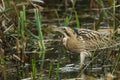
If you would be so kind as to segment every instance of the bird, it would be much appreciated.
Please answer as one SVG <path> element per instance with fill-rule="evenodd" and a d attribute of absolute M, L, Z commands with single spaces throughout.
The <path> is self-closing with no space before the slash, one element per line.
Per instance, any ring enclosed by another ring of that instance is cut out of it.
<path fill-rule="evenodd" d="M 114 39 L 113 41 L 110 37 L 109 39 L 108 36 L 104 35 L 97 31 L 88 29 L 77 28 L 73 28 L 64 26 L 58 28 L 54 28 L 54 32 L 55 31 L 62 33 L 64 37 L 63 36 L 62 42 L 66 49 L 69 51 L 73 52 L 77 54 L 77 53 L 80 54 L 80 68 L 84 67 L 82 66 L 85 65 L 85 59 L 86 57 L 90 57 L 91 55 L 91 51 L 98 50 L 104 47 L 108 47 L 113 44 L 114 44 Z"/>

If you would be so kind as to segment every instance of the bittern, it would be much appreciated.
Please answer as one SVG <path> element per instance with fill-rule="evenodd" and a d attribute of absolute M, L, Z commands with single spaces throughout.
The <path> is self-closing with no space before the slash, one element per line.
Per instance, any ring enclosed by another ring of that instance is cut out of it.
<path fill-rule="evenodd" d="M 79 53 L 80 55 L 80 66 L 81 68 L 84 63 L 85 57 L 89 56 L 92 54 L 90 53 L 92 50 L 96 50 L 104 47 L 107 47 L 113 44 L 113 43 L 112 39 L 109 38 L 104 35 L 99 33 L 99 32 L 93 30 L 87 29 L 69 28 L 71 27 L 62 27 L 58 28 L 54 28 L 54 31 L 58 31 L 64 35 L 63 40 L 62 39 L 63 44 L 67 50 L 71 51 L 72 52 Z"/>

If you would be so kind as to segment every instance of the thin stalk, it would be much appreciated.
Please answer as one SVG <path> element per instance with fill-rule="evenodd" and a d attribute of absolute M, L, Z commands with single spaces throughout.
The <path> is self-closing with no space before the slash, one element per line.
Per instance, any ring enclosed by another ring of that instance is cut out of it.
<path fill-rule="evenodd" d="M 67 26 L 69 25 L 69 19 L 68 15 L 65 19 L 64 25 Z"/>
<path fill-rule="evenodd" d="M 25 59 L 24 58 L 25 44 L 26 43 L 25 40 L 25 34 L 26 20 L 26 11 L 25 6 L 23 6 L 23 10 L 21 11 L 20 12 L 20 16 L 18 22 L 18 41 L 20 36 L 22 39 L 21 41 L 23 42 L 21 43 L 20 46 L 23 46 L 19 49 L 19 47 L 18 47 L 19 45 L 16 45 L 17 47 L 17 50 L 19 50 L 21 51 L 20 54 L 17 55 L 20 55 L 21 60 Z M 21 71 L 20 74 L 21 77 L 24 77 L 25 75 L 24 71 Z M 23 66 L 24 65 L 21 61 L 20 65 Z M 19 75 L 19 72 L 18 73 Z"/>
<path fill-rule="evenodd" d="M 80 28 L 80 23 L 78 15 L 76 11 L 75 10 L 75 15 L 77 28 Z"/>
<path fill-rule="evenodd" d="M 36 24 L 38 31 L 38 36 L 39 40 L 38 43 L 42 54 L 41 54 L 38 56 L 42 58 L 41 69 L 42 71 L 44 63 L 45 51 L 45 46 L 43 38 L 42 30 L 41 26 L 42 26 L 41 20 L 41 16 L 39 16 L 39 13 L 37 9 L 34 10 L 35 16 Z"/>
<path fill-rule="evenodd" d="M 50 63 L 48 76 L 50 79 L 52 69 L 53 67 L 52 63 Z"/>
<path fill-rule="evenodd" d="M 24 57 L 25 53 L 24 55 L 25 49 L 25 42 L 26 44 L 25 38 L 26 40 L 25 34 L 26 20 L 26 10 L 24 5 L 23 4 L 23 9 L 24 10 L 20 11 L 20 15 L 18 19 L 18 28 L 17 26 L 18 33 L 17 31 L 18 35 L 17 33 L 18 36 L 16 42 L 16 47 L 17 55 L 20 56 L 21 61 L 22 62 L 18 63 L 18 65 L 23 66 L 24 66 L 24 63 L 21 63 L 24 61 Z M 19 67 L 17 67 L 17 74 L 19 77 L 18 76 L 19 79 L 25 77 L 25 72 L 26 71 L 22 70 L 20 72 Z M 19 40 L 21 37 L 21 42 L 22 42 L 20 45 Z M 20 53 L 17 52 L 21 51 L 20 52 Z M 22 47 L 19 47 L 20 46 Z"/>
<path fill-rule="evenodd" d="M 97 31 L 99 29 L 100 25 L 100 24 L 103 20 L 104 14 L 102 11 L 99 16 L 99 19 L 95 26 L 95 30 Z"/>
<path fill-rule="evenodd" d="M 64 25 L 67 26 L 68 26 L 72 17 L 72 13 L 71 13 L 65 18 Z"/>
<path fill-rule="evenodd" d="M 113 69 L 112 74 L 114 73 L 117 68 L 118 64 L 120 60 L 120 53 L 118 53 L 118 56 L 116 61 L 114 62 L 116 62 Z"/>
<path fill-rule="evenodd" d="M 20 32 L 23 40 L 24 42 L 25 36 L 25 32 L 26 20 L 26 13 L 25 6 L 23 6 L 23 11 L 20 11 L 20 18 L 19 19 L 20 23 L 19 23 L 20 25 L 19 30 L 20 28 Z"/>
<path fill-rule="evenodd" d="M 118 30 L 119 26 L 117 26 L 117 23 L 116 18 L 113 22 L 113 23 L 115 34 L 116 37 L 118 34 Z M 116 7 L 115 9 L 116 4 L 116 0 L 112 0 L 113 4 L 113 14 L 115 17 L 116 13 Z"/>
<path fill-rule="evenodd" d="M 59 73 L 60 63 L 58 61 L 57 65 L 56 76 L 57 79 L 59 80 Z"/>
<path fill-rule="evenodd" d="M 36 57 L 34 53 L 34 58 L 32 60 L 32 79 L 35 80 L 36 78 Z"/>

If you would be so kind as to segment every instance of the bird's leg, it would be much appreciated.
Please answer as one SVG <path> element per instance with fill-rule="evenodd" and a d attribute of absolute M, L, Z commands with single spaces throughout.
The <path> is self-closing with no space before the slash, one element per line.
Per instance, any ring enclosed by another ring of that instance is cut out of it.
<path fill-rule="evenodd" d="M 92 55 L 90 53 L 86 51 L 82 51 L 80 54 L 80 68 L 81 70 L 84 64 L 85 66 L 84 60 L 85 62 L 85 57 L 90 56 Z"/>
<path fill-rule="evenodd" d="M 85 56 L 85 55 L 82 51 L 80 54 L 80 68 L 81 70 L 84 64 Z"/>

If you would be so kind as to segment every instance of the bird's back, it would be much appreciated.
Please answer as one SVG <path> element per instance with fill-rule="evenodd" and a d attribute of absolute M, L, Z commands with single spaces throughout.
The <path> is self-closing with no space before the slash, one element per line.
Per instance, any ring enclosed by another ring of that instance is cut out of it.
<path fill-rule="evenodd" d="M 101 34 L 98 32 L 93 30 L 85 29 L 73 29 L 77 35 L 76 36 L 76 37 L 78 41 L 83 40 L 84 44 L 86 50 L 91 50 L 100 49 L 104 47 L 108 47 L 115 43 L 114 40 L 113 40 L 109 37 L 105 35 Z"/>

